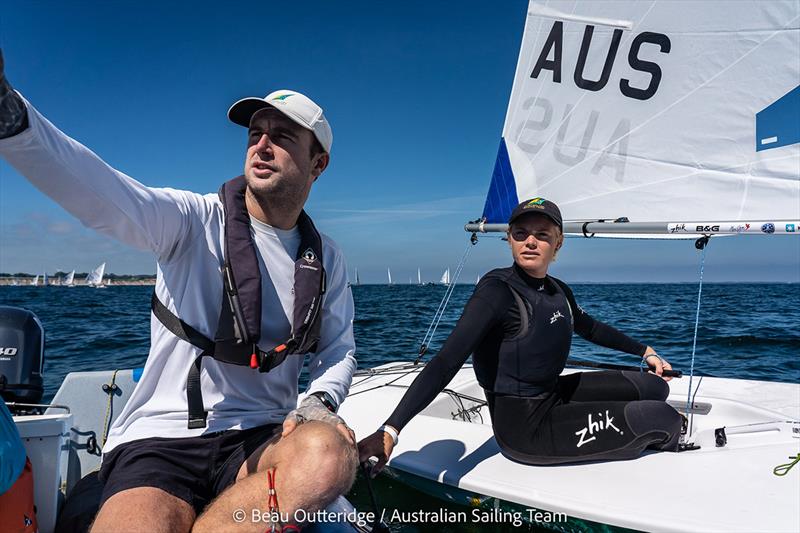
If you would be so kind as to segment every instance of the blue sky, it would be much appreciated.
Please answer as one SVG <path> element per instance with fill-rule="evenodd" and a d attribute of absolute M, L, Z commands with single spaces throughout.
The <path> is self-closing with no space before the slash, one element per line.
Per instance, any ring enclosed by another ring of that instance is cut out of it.
<path fill-rule="evenodd" d="M 215 192 L 221 182 L 240 173 L 246 144 L 244 130 L 226 121 L 226 109 L 236 99 L 287 87 L 305 92 L 323 106 L 335 132 L 331 165 L 315 185 L 307 208 L 320 228 L 342 245 L 352 272 L 357 266 L 362 282 L 383 282 L 390 266 L 396 282 L 406 282 L 420 267 L 426 280 L 438 279 L 445 267 L 455 267 L 469 239 L 462 224 L 480 216 L 493 167 L 514 72 L 527 1 L 398 2 L 123 2 L 5 1 L 0 16 L 0 40 L 10 81 L 57 126 L 95 151 L 109 163 L 148 185 Z M 104 260 L 113 273 L 154 273 L 154 258 L 89 231 L 30 185 L 4 162 L 0 162 L 0 271 L 89 270 Z M 570 239 L 551 272 L 568 281 L 696 281 L 700 256 L 690 241 L 664 242 Z M 706 262 L 707 281 L 800 281 L 800 239 L 793 237 L 739 237 L 712 240 Z M 473 280 L 481 272 L 510 263 L 506 242 L 485 236 L 472 251 L 462 280 Z"/>

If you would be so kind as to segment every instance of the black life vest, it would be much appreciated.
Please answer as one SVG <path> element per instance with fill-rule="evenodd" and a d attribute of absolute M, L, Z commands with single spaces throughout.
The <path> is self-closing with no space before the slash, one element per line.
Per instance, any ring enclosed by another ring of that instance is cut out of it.
<path fill-rule="evenodd" d="M 213 341 L 174 315 L 153 293 L 151 308 L 157 319 L 172 333 L 202 350 L 190 369 L 187 379 L 188 427 L 192 429 L 206 427 L 207 414 L 204 409 L 200 381 L 200 371 L 203 357 L 210 356 L 220 362 L 248 366 L 261 372 L 268 372 L 280 364 L 290 355 L 303 355 L 316 350 L 321 328 L 320 313 L 323 295 L 326 289 L 326 278 L 323 266 L 322 240 L 311 219 L 305 212 L 301 211 L 297 224 L 301 239 L 294 270 L 294 307 L 291 336 L 284 342 L 266 352 L 258 347 L 261 330 L 261 276 L 256 248 L 251 232 L 250 217 L 245 204 L 246 181 L 243 175 L 224 183 L 219 192 L 224 214 L 224 241 L 223 296 L 217 329 Z"/>
<path fill-rule="evenodd" d="M 482 278 L 481 282 L 497 279 L 507 284 L 513 296 L 520 315 L 519 331 L 505 334 L 499 344 L 492 347 L 479 346 L 473 355 L 473 367 L 478 381 L 485 390 L 498 394 L 530 397 L 552 391 L 569 355 L 573 330 L 573 315 L 566 295 L 555 279 L 547 276 L 541 289 L 529 286 L 514 267 L 492 270 Z"/>

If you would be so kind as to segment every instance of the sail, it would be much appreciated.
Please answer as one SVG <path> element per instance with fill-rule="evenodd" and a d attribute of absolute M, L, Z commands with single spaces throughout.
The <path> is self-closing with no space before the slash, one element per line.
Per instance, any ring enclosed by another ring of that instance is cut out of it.
<path fill-rule="evenodd" d="M 450 273 L 449 268 L 444 271 L 444 272 L 440 280 L 440 283 L 445 284 L 450 284 Z"/>
<path fill-rule="evenodd" d="M 392 280 L 391 272 L 389 268 L 387 268 L 388 279 L 388 283 L 391 285 L 393 283 Z"/>
<path fill-rule="evenodd" d="M 421 271 L 418 267 L 417 277 L 417 281 L 418 285 L 422 285 L 421 276 Z"/>
<path fill-rule="evenodd" d="M 43 275 L 43 286 L 47 286 L 49 284 L 48 277 L 46 273 L 46 271 Z"/>
<path fill-rule="evenodd" d="M 36 275 L 32 281 L 31 280 L 31 285 L 33 286 L 37 286 L 38 284 L 39 279 L 39 275 Z"/>
<path fill-rule="evenodd" d="M 488 223 L 504 223 L 519 200 L 541 197 L 557 202 L 567 221 L 627 218 L 633 222 L 774 220 L 763 232 L 794 232 L 796 225 L 776 223 L 800 218 L 800 15 L 800 2 L 789 0 L 741 2 L 697 1 L 605 1 L 579 2 L 571 1 L 530 2 L 513 87 L 483 215 Z"/>
<path fill-rule="evenodd" d="M 74 283 L 74 279 L 75 271 L 73 270 L 66 276 L 63 282 L 63 285 L 72 286 Z"/>
<path fill-rule="evenodd" d="M 106 263 L 103 263 L 91 272 L 89 274 L 86 281 L 87 285 L 98 286 L 102 285 L 102 280 L 104 273 Z"/>

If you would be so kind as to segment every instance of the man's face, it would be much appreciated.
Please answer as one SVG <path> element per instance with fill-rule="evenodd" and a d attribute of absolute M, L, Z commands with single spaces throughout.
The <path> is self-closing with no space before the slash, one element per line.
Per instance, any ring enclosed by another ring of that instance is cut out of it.
<path fill-rule="evenodd" d="M 563 236 L 557 225 L 547 217 L 532 212 L 519 218 L 509 227 L 508 239 L 514 261 L 530 275 L 541 278 L 545 276 L 549 265 L 553 260 L 556 253 L 563 243 Z"/>
<path fill-rule="evenodd" d="M 249 191 L 259 200 L 277 202 L 293 206 L 302 206 L 307 198 L 313 182 L 327 166 L 328 154 L 311 154 L 311 148 L 314 141 L 313 133 L 299 125 L 273 108 L 269 107 L 260 110 L 253 115 L 250 122 L 244 173 Z"/>

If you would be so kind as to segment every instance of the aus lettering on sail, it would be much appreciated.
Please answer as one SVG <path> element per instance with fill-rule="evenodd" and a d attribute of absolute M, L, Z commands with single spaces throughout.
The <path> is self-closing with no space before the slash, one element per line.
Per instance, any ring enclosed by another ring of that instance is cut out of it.
<path fill-rule="evenodd" d="M 624 102 L 649 101 L 657 94 L 665 74 L 660 61 L 672 50 L 672 42 L 667 34 L 648 31 L 635 32 L 617 28 L 610 29 L 602 25 L 572 21 L 553 20 L 548 31 L 543 27 L 539 31 L 526 63 L 533 66 L 525 73 L 528 79 L 519 106 L 518 123 L 514 126 L 517 147 L 535 155 L 547 145 L 552 151 L 553 159 L 567 167 L 580 163 L 595 151 L 591 148 L 600 146 L 604 149 L 588 171 L 596 176 L 607 166 L 617 182 L 623 181 L 628 153 L 629 134 L 636 125 L 626 113 Z M 541 84 L 558 84 L 564 87 L 556 93 Z M 586 98 L 593 93 L 604 93 L 602 99 Z M 619 99 L 618 105 L 608 105 Z"/>

